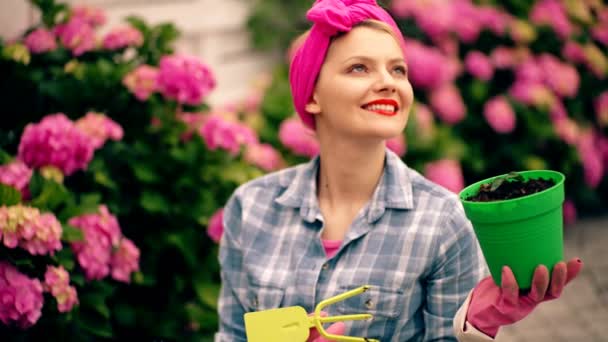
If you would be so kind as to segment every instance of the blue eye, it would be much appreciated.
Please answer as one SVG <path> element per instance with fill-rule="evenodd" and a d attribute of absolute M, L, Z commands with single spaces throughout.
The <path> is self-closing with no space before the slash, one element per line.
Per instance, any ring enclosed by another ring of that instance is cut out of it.
<path fill-rule="evenodd" d="M 402 74 L 403 75 L 407 75 L 407 69 L 403 66 L 398 66 L 394 68 L 394 72 L 395 71 Z"/>
<path fill-rule="evenodd" d="M 365 65 L 361 64 L 356 64 L 352 66 L 349 69 L 350 72 L 360 73 L 365 72 L 367 71 L 367 67 Z"/>

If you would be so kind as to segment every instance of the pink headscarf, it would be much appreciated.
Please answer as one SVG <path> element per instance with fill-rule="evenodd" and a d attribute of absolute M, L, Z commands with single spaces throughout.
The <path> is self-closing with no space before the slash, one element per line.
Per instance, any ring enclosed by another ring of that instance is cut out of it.
<path fill-rule="evenodd" d="M 316 128 L 313 116 L 304 109 L 312 95 L 319 72 L 325 59 L 331 38 L 340 32 L 348 32 L 357 24 L 368 19 L 373 19 L 381 21 L 391 26 L 395 34 L 400 40 L 401 47 L 404 51 L 404 40 L 398 27 L 389 14 L 377 4 L 375 0 L 316 0 L 312 7 L 307 13 L 306 18 L 314 23 L 308 36 L 296 53 L 291 63 L 289 76 L 294 105 L 297 112 L 305 125 L 312 129 Z"/>

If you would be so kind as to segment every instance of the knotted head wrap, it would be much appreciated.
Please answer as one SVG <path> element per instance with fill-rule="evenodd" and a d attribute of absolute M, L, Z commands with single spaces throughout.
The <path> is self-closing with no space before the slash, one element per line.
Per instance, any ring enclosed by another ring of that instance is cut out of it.
<path fill-rule="evenodd" d="M 368 19 L 372 19 L 384 22 L 390 26 L 398 39 L 402 49 L 404 49 L 404 43 L 403 38 L 396 24 L 389 14 L 377 4 L 375 0 L 317 0 L 308 12 L 306 16 L 313 24 L 309 34 L 295 54 L 290 66 L 289 76 L 294 105 L 297 112 L 305 125 L 312 129 L 316 128 L 313 116 L 306 111 L 305 107 L 312 95 L 316 81 L 323 63 L 332 38 L 342 32 L 349 32 L 354 26 Z"/>

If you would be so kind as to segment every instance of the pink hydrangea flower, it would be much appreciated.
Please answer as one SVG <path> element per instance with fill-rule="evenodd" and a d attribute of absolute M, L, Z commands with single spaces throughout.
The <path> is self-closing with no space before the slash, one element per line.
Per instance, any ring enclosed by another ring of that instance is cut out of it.
<path fill-rule="evenodd" d="M 57 47 L 56 39 L 54 34 L 48 30 L 43 28 L 38 28 L 28 34 L 25 38 L 24 42 L 29 51 L 36 54 L 43 53 L 55 50 Z"/>
<path fill-rule="evenodd" d="M 583 47 L 578 43 L 569 39 L 564 45 L 562 49 L 562 55 L 568 60 L 572 62 L 579 63 L 585 63 L 586 59 L 585 53 Z"/>
<path fill-rule="evenodd" d="M 559 96 L 571 98 L 577 94 L 579 88 L 580 80 L 579 74 L 574 66 L 559 61 L 555 56 L 548 54 L 543 54 L 538 57 L 538 66 L 542 69 L 544 82 L 547 85 Z"/>
<path fill-rule="evenodd" d="M 463 100 L 456 86 L 452 84 L 447 84 L 437 89 L 433 90 L 430 94 L 429 99 L 430 105 L 442 120 L 447 123 L 453 125 L 458 123 L 464 119 L 466 115 L 466 108 Z"/>
<path fill-rule="evenodd" d="M 88 112 L 85 116 L 79 119 L 75 122 L 75 126 L 90 137 L 92 145 L 96 149 L 100 148 L 109 139 L 116 141 L 120 141 L 123 137 L 123 130 L 121 126 L 103 114 L 94 112 Z"/>
<path fill-rule="evenodd" d="M 487 101 L 484 107 L 484 116 L 489 124 L 496 132 L 505 134 L 513 131 L 516 124 L 516 117 L 512 108 L 504 96 L 497 96 Z"/>
<path fill-rule="evenodd" d="M 457 160 L 443 159 L 426 164 L 424 171 L 425 177 L 435 183 L 455 193 L 459 193 L 464 187 L 464 178 L 460 164 Z"/>
<path fill-rule="evenodd" d="M 72 218 L 67 222 L 71 225 L 82 230 L 85 240 L 72 243 L 71 246 L 77 257 L 79 264 L 85 272 L 85 275 L 88 280 L 95 279 L 99 280 L 107 276 L 110 271 L 111 256 L 113 248 L 118 247 L 121 240 L 121 231 L 118 221 L 115 216 L 110 213 L 105 205 L 99 206 L 99 213 L 87 214 Z"/>
<path fill-rule="evenodd" d="M 514 49 L 502 46 L 499 46 L 493 50 L 490 54 L 490 59 L 495 68 L 502 69 L 511 68 L 516 64 L 516 60 L 515 53 Z"/>
<path fill-rule="evenodd" d="M 604 91 L 594 100 L 594 104 L 597 121 L 600 125 L 604 127 L 608 126 L 608 91 Z M 1 177 L 0 180 L 1 182 Z"/>
<path fill-rule="evenodd" d="M 210 219 L 207 230 L 208 235 L 215 243 L 219 243 L 221 239 L 223 232 L 223 213 L 224 209 L 222 208 L 214 213 Z"/>
<path fill-rule="evenodd" d="M 150 96 L 150 95 L 158 90 L 158 69 L 148 65 L 142 65 L 125 75 L 122 82 L 129 91 L 134 94 L 137 99 L 141 101 L 147 100 Z"/>
<path fill-rule="evenodd" d="M 577 219 L 577 212 L 575 204 L 571 199 L 567 199 L 564 201 L 563 208 L 563 221 L 565 225 L 571 225 L 575 223 Z"/>
<path fill-rule="evenodd" d="M 214 76 L 210 68 L 196 57 L 183 55 L 174 55 L 161 57 L 158 79 L 158 84 L 160 92 L 166 97 L 178 101 L 176 102 L 192 105 L 199 105 L 208 94 L 215 87 L 216 83 Z"/>
<path fill-rule="evenodd" d="M 415 123 L 416 127 L 417 137 L 418 138 L 424 141 L 428 141 L 432 140 L 435 135 L 435 127 L 434 116 L 430 109 L 425 105 L 421 103 L 417 102 L 415 106 Z"/>
<path fill-rule="evenodd" d="M 594 39 L 601 43 L 605 46 L 608 46 L 608 22 L 606 23 L 601 23 L 597 25 L 591 29 L 591 34 Z"/>
<path fill-rule="evenodd" d="M 580 133 L 580 129 L 575 121 L 567 117 L 553 120 L 553 125 L 557 136 L 563 141 L 569 145 L 574 146 L 577 144 Z"/>
<path fill-rule="evenodd" d="M 468 72 L 474 76 L 482 80 L 487 81 L 491 79 L 493 75 L 494 71 L 493 65 L 488 57 L 482 53 L 478 51 L 470 51 L 465 58 L 465 66 Z"/>
<path fill-rule="evenodd" d="M 45 275 L 44 287 L 45 291 L 50 292 L 57 302 L 57 307 L 59 312 L 68 312 L 72 310 L 73 306 L 79 304 L 76 288 L 69 285 L 70 278 L 68 273 L 63 266 L 48 266 Z"/>
<path fill-rule="evenodd" d="M 45 213 L 41 214 L 39 210 L 35 208 L 26 207 L 21 205 L 6 207 L 4 206 L 0 207 L 0 237 L 3 241 L 5 246 L 9 248 L 19 247 L 27 250 L 30 254 L 37 255 L 54 255 L 54 252 L 60 250 L 62 246 L 60 239 L 63 231 L 61 224 L 52 213 Z"/>
<path fill-rule="evenodd" d="M 130 26 L 126 26 L 122 27 L 118 27 L 113 29 L 104 36 L 102 44 L 103 48 L 110 50 L 115 50 L 132 46 L 138 47 L 142 45 L 144 40 L 143 36 L 141 32 L 135 28 Z"/>
<path fill-rule="evenodd" d="M 66 117 L 62 112 L 44 117 L 38 124 L 29 124 L 26 126 L 19 145 L 18 152 L 18 158 L 25 162 L 30 168 L 40 168 L 46 166 L 53 166 L 62 171 L 64 175 L 70 175 L 78 170 L 85 170 L 93 156 L 94 148 L 91 139 L 76 127 L 73 122 Z"/>
<path fill-rule="evenodd" d="M 15 159 L 15 160 L 7 164 L 0 166 L 0 183 L 11 186 L 15 188 L 20 191 L 23 199 L 29 199 L 30 195 L 29 184 L 33 171 L 24 163 L 20 159 Z"/>
<path fill-rule="evenodd" d="M 84 21 L 93 27 L 101 26 L 104 25 L 107 19 L 104 10 L 100 8 L 89 6 L 81 5 L 79 6 L 74 6 L 71 11 L 71 17 L 80 19 Z"/>
<path fill-rule="evenodd" d="M 393 138 L 387 140 L 386 143 L 387 148 L 389 149 L 402 158 L 405 154 L 407 149 L 405 138 L 404 134 L 399 134 L 399 135 Z"/>
<path fill-rule="evenodd" d="M 312 157 L 318 154 L 320 150 L 320 145 L 313 131 L 312 131 L 304 125 L 298 117 L 294 116 L 287 119 L 282 122 L 279 129 L 279 139 L 283 145 L 289 149 L 293 154 L 301 156 Z"/>
<path fill-rule="evenodd" d="M 504 34 L 512 19 L 510 15 L 494 7 L 488 6 L 481 6 L 483 7 L 478 7 L 477 12 L 478 19 L 481 23 L 483 27 L 487 28 L 495 34 L 501 36 Z"/>
<path fill-rule="evenodd" d="M 74 56 L 79 56 L 95 48 L 96 40 L 94 29 L 91 25 L 82 18 L 74 17 L 64 24 L 60 24 L 54 28 L 54 33 L 59 37 L 61 42 L 67 49 L 71 50 Z"/>
<path fill-rule="evenodd" d="M 21 273 L 13 266 L 4 261 L 0 261 L 0 320 L 6 325 L 15 324 L 23 329 L 29 328 L 37 322 L 41 315 L 41 311 L 44 302 L 42 285 L 38 279 L 32 279 Z"/>
<path fill-rule="evenodd" d="M 248 162 L 268 172 L 280 169 L 284 166 L 284 162 L 280 154 L 272 145 L 268 144 L 252 144 L 248 145 L 244 155 L 244 159 Z"/>
<path fill-rule="evenodd" d="M 215 150 L 219 148 L 228 151 L 231 155 L 236 156 L 239 152 L 242 145 L 257 144 L 258 140 L 256 133 L 250 128 L 240 123 L 227 120 L 218 115 L 211 115 L 200 128 L 199 133 L 203 138 L 207 147 L 211 150 Z"/>
<path fill-rule="evenodd" d="M 120 242 L 118 247 L 112 255 L 111 261 L 112 273 L 112 278 L 118 281 L 130 283 L 132 273 L 139 270 L 139 265 L 140 251 L 131 240 L 123 237 Z"/>
<path fill-rule="evenodd" d="M 433 89 L 438 87 L 455 79 L 460 71 L 460 65 L 454 60 L 443 55 L 438 49 L 426 46 L 416 41 L 408 40 L 407 44 L 408 48 L 406 59 L 409 67 L 409 79 L 415 87 L 423 89 Z"/>
<path fill-rule="evenodd" d="M 583 166 L 585 183 L 592 188 L 596 188 L 600 183 L 604 174 L 604 168 L 603 159 L 598 147 L 599 140 L 597 137 L 600 135 L 589 129 L 582 132 L 577 143 L 577 150 Z"/>
<path fill-rule="evenodd" d="M 574 27 L 569 20 L 566 10 L 560 1 L 556 0 L 538 0 L 534 5 L 530 12 L 530 20 L 535 24 L 540 25 L 544 24 L 548 25 L 563 39 L 567 39 L 574 31 Z"/>

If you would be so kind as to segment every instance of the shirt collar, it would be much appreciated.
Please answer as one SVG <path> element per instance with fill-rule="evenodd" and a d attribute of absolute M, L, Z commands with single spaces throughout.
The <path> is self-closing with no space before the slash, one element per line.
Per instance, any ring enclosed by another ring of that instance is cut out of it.
<path fill-rule="evenodd" d="M 412 188 L 408 168 L 394 152 L 386 149 L 385 165 L 381 179 L 372 196 L 367 215 L 368 222 L 372 223 L 381 217 L 386 208 L 399 209 L 409 209 L 413 208 Z M 313 222 L 320 211 L 316 194 L 317 184 L 317 177 L 319 166 L 319 155 L 297 169 L 293 179 L 285 179 L 283 185 L 286 189 L 275 201 L 280 204 L 289 207 L 300 208 L 300 214 L 307 222 Z"/>

